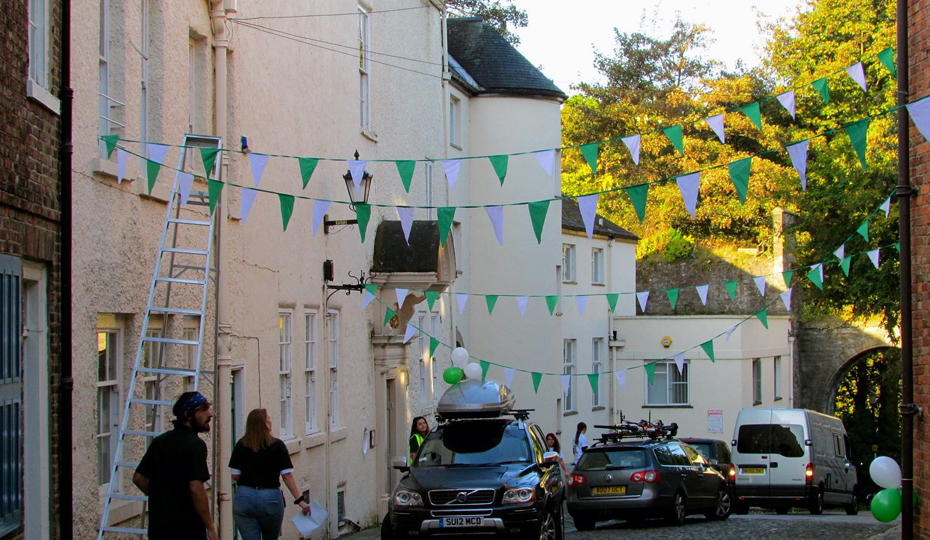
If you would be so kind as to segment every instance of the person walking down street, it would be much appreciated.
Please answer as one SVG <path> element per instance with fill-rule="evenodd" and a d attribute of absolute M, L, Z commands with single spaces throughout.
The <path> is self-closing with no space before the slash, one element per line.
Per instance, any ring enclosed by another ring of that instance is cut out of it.
<path fill-rule="evenodd" d="M 546 443 L 549 451 L 558 453 L 559 457 L 559 463 L 564 473 L 568 475 L 568 471 L 564 461 L 564 458 L 559 440 L 554 433 L 547 433 L 546 436 Z"/>
<path fill-rule="evenodd" d="M 575 465 L 580 460 L 584 450 L 588 447 L 588 441 L 585 435 L 587 427 L 584 422 L 578 422 L 576 433 L 574 440 L 573 449 L 574 461 Z"/>
<path fill-rule="evenodd" d="M 411 427 L 411 434 L 408 441 L 408 451 L 411 464 L 415 458 L 417 451 L 424 441 L 429 432 L 429 426 L 425 417 L 421 416 L 417 416 L 413 420 Z"/>
<path fill-rule="evenodd" d="M 275 540 L 280 536 L 285 510 L 285 499 L 280 487 L 280 477 L 305 515 L 310 515 L 310 507 L 298 490 L 293 475 L 294 469 L 285 443 L 272 435 L 272 420 L 265 409 L 253 409 L 247 417 L 245 435 L 235 444 L 229 463 L 232 478 L 238 483 L 233 503 L 233 515 L 242 540 Z"/>
<path fill-rule="evenodd" d="M 174 429 L 154 438 L 146 451 L 133 476 L 133 483 L 148 497 L 149 513 L 148 539 L 153 540 L 219 540 L 211 516 L 209 503 L 204 484 L 210 477 L 207 465 L 207 445 L 197 434 L 209 432 L 213 416 L 208 399 L 198 392 L 184 392 L 173 405 Z"/>

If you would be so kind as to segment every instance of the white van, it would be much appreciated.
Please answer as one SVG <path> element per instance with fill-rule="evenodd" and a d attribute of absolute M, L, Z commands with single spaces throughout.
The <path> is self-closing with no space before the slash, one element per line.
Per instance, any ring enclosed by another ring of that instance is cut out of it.
<path fill-rule="evenodd" d="M 859 497 L 856 470 L 851 461 L 849 440 L 842 422 L 838 418 L 803 409 L 743 409 L 738 416 L 732 443 L 732 460 L 736 474 L 734 493 L 734 512 L 745 513 L 751 505 L 775 509 L 779 514 L 787 513 L 791 507 L 808 508 L 812 514 L 821 514 L 825 506 L 842 507 L 851 515 L 858 513 Z"/>

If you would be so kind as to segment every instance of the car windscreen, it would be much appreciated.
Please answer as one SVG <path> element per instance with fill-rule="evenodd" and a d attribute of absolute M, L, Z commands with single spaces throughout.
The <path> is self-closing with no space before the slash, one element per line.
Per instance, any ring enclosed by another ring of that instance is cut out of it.
<path fill-rule="evenodd" d="M 599 470 L 634 469 L 641 469 L 646 467 L 646 457 L 643 449 L 633 448 L 609 449 L 589 449 L 582 456 L 576 466 L 580 470 L 594 471 Z"/>
<path fill-rule="evenodd" d="M 708 442 L 688 442 L 687 444 L 689 445 L 702 455 L 707 461 L 716 461 L 713 457 L 713 450 L 712 443 Z"/>
<path fill-rule="evenodd" d="M 743 454 L 779 454 L 785 457 L 804 457 L 803 440 L 803 426 L 795 424 L 747 424 L 740 427 L 737 438 L 737 450 Z"/>
<path fill-rule="evenodd" d="M 534 463 L 535 459 L 528 442 L 526 429 L 507 421 L 486 420 L 482 421 L 464 421 L 449 423 L 430 434 L 421 447 L 414 464 L 417 467 L 433 467 L 453 465 L 492 465 L 510 463 Z"/>

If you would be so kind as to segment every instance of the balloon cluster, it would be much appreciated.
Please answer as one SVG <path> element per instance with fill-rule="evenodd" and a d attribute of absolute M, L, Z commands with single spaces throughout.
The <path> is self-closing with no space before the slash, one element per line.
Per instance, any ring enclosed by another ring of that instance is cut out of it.
<path fill-rule="evenodd" d="M 470 356 L 468 352 L 465 348 L 457 347 L 451 353 L 452 366 L 444 370 L 443 377 L 444 381 L 451 385 L 457 384 L 463 378 L 476 380 L 481 378 L 483 373 L 481 366 L 477 363 L 469 363 Z"/>
<path fill-rule="evenodd" d="M 871 478 L 879 486 L 884 488 L 873 497 L 871 504 L 871 512 L 878 521 L 885 523 L 895 520 L 902 511 L 901 470 L 896 461 L 889 457 L 881 456 L 874 459 L 869 468 Z M 917 507 L 917 497 L 915 492 L 913 502 L 914 506 Z"/>

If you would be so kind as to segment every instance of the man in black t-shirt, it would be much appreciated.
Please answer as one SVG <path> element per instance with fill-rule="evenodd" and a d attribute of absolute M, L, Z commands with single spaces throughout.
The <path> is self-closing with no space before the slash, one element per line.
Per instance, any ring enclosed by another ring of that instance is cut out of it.
<path fill-rule="evenodd" d="M 177 418 L 174 422 L 174 429 L 155 438 L 150 445 L 133 476 L 133 482 L 144 493 L 149 496 L 149 521 L 148 540 L 219 540 L 210 513 L 209 504 L 204 484 L 210 477 L 207 465 L 207 446 L 197 434 L 209 431 L 209 424 L 214 415 L 210 409 L 210 403 L 200 392 L 184 392 L 173 406 L 173 413 Z"/>

